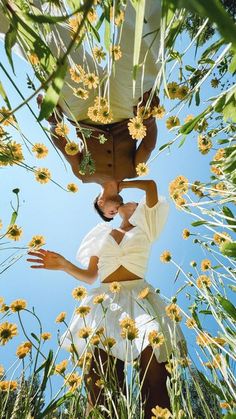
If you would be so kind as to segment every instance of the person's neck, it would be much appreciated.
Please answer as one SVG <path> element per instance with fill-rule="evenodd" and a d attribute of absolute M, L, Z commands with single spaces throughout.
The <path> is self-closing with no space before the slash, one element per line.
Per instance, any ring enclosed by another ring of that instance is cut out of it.
<path fill-rule="evenodd" d="M 117 194 L 118 192 L 118 185 L 116 181 L 108 181 L 106 182 L 105 182 L 101 185 L 102 189 L 101 193 L 100 198 L 106 198 L 108 196 L 112 196 Z"/>
<path fill-rule="evenodd" d="M 123 220 L 119 228 L 125 230 L 130 228 L 131 226 L 132 228 L 132 225 L 129 221 L 129 219 L 123 219 Z"/>

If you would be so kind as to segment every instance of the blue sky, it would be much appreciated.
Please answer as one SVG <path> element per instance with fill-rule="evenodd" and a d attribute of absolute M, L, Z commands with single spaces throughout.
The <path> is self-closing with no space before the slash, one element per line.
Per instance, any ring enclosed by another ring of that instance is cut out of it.
<path fill-rule="evenodd" d="M 24 231 L 23 239 L 15 245 L 24 247 L 35 234 L 45 235 L 47 244 L 45 248 L 60 253 L 75 264 L 75 254 L 84 235 L 100 221 L 92 206 L 93 199 L 99 191 L 99 186 L 92 184 L 83 184 L 74 177 L 66 162 L 66 169 L 35 120 L 27 109 L 23 108 L 16 115 L 24 134 L 32 143 L 43 142 L 49 147 L 49 156 L 43 160 L 37 160 L 26 151 L 27 163 L 33 166 L 49 168 L 55 181 L 64 186 L 71 182 L 77 183 L 80 191 L 76 194 L 67 193 L 51 182 L 43 186 L 36 182 L 31 172 L 19 167 L 7 167 L 0 170 L 0 216 L 6 229 L 9 222 L 11 213 L 10 201 L 15 199 L 12 189 L 20 188 L 20 208 L 17 223 Z M 182 148 L 175 146 L 170 151 L 165 151 L 150 164 L 150 175 L 157 183 L 159 194 L 167 196 L 170 202 L 170 212 L 167 224 L 159 240 L 153 245 L 146 278 L 155 287 L 161 289 L 161 293 L 169 298 L 175 295 L 176 290 L 183 284 L 185 279 L 180 274 L 178 281 L 174 284 L 176 270 L 172 264 L 165 265 L 160 262 L 159 257 L 163 250 L 170 250 L 175 261 L 184 266 L 186 271 L 190 271 L 189 262 L 194 259 L 201 260 L 205 256 L 199 247 L 192 243 L 192 238 L 186 241 L 181 238 L 183 228 L 189 228 L 192 220 L 189 216 L 178 210 L 168 197 L 168 183 L 181 173 L 193 183 L 196 179 L 204 181 L 209 178 L 209 162 L 214 150 L 204 157 L 200 154 L 197 147 L 197 135 L 196 131 L 186 142 Z M 69 320 L 74 308 L 74 301 L 71 296 L 71 291 L 80 283 L 61 271 L 31 270 L 23 256 L 17 263 L 0 276 L 0 294 L 8 303 L 17 298 L 27 299 L 29 308 L 33 307 L 42 322 L 44 331 L 50 331 L 53 335 L 52 341 L 45 344 L 49 347 L 57 348 L 56 333 L 59 326 L 54 323 L 58 312 L 67 311 Z M 26 87 L 26 74 L 33 75 L 27 63 L 14 55 L 16 74 L 15 81 L 26 98 L 32 91 Z M 6 366 L 16 360 L 15 351 L 17 344 L 25 340 L 21 332 L 5 347 L 0 347 L 0 362 Z M 21 99 L 6 79 L 5 75 L 0 70 L 0 79 L 7 91 L 13 108 L 20 103 Z M 170 133 L 166 128 L 165 121 L 157 121 L 158 129 L 158 147 L 173 138 L 174 132 Z M 123 192 L 124 200 L 139 200 L 142 196 L 142 192 L 133 190 Z M 37 333 L 36 325 L 27 314 L 23 313 L 24 321 L 29 332 Z M 188 114 L 201 113 L 193 104 L 189 110 L 186 106 L 180 113 L 181 122 Z M 10 67 L 6 59 L 3 44 L 0 42 L 0 60 L 11 74 Z M 185 308 L 190 304 L 183 293 L 178 301 L 181 307 Z M 194 335 L 183 326 L 191 350 Z M 170 110 L 175 102 L 166 99 L 162 104 Z M 30 104 L 38 115 L 38 110 L 34 99 Z M 70 139 L 77 139 L 72 127 Z M 19 135 L 15 130 L 13 138 L 20 141 Z M 16 316 L 6 319 L 11 322 L 17 322 Z M 215 93 L 208 88 L 207 98 Z M 119 222 L 117 218 L 112 225 L 117 226 Z M 2 251 L 2 259 L 9 253 Z M 64 353 L 59 358 L 64 359 L 68 354 Z M 14 246 L 14 243 L 5 241 L 7 245 Z M 188 64 L 193 61 L 190 54 Z"/>

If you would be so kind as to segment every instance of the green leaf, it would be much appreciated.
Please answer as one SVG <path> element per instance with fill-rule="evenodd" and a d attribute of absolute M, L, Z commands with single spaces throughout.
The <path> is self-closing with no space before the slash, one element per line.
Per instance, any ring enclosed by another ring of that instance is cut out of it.
<path fill-rule="evenodd" d="M 14 74 L 15 74 L 13 62 L 12 58 L 11 51 L 16 42 L 17 32 L 18 27 L 17 24 L 16 19 L 13 17 L 12 23 L 11 23 L 8 31 L 5 36 L 5 48 L 6 54 L 8 58 L 10 64 L 12 68 Z"/>
<path fill-rule="evenodd" d="M 231 95 L 230 99 L 225 105 L 222 111 L 223 115 L 224 121 L 226 121 L 229 119 L 230 119 L 234 122 L 236 122 L 236 100 L 235 95 Z"/>
<path fill-rule="evenodd" d="M 226 219 L 226 222 L 231 226 L 232 230 L 236 232 L 236 228 L 232 227 L 235 226 L 236 226 L 236 220 L 233 213 L 232 212 L 228 207 L 224 206 L 223 205 L 222 210 L 225 216 L 232 218 L 230 219 Z"/>
<path fill-rule="evenodd" d="M 49 369 L 50 369 L 53 359 L 53 352 L 54 351 L 50 350 L 48 356 L 48 357 L 44 365 L 44 374 L 43 379 L 41 385 L 41 389 L 40 389 L 43 394 L 44 389 L 45 390 L 48 378 Z"/>
<path fill-rule="evenodd" d="M 207 112 L 208 114 L 209 109 L 208 108 L 205 110 L 200 114 L 196 117 L 190 121 L 181 126 L 180 130 L 179 131 L 180 133 L 188 135 L 186 134 L 189 134 L 194 129 L 197 123 L 198 122 L 204 117 Z"/>
<path fill-rule="evenodd" d="M 222 168 L 225 173 L 230 173 L 235 171 L 236 169 L 236 150 L 233 152 L 226 158 L 221 166 Z"/>
<path fill-rule="evenodd" d="M 74 13 L 69 15 L 59 16 L 43 15 L 42 14 L 38 15 L 29 13 L 27 15 L 28 18 L 34 22 L 39 23 L 47 23 L 52 24 L 62 22 L 71 17 L 76 11 Z M 79 8 L 78 12 L 80 10 Z"/>
<path fill-rule="evenodd" d="M 208 221 L 203 220 L 201 221 L 192 222 L 191 225 L 195 227 L 205 224 L 208 224 Z"/>
<path fill-rule="evenodd" d="M 221 296 L 217 296 L 218 299 L 221 305 L 228 314 L 236 321 L 236 309 L 234 305 L 227 299 Z"/>
<path fill-rule="evenodd" d="M 185 135 L 184 134 L 179 144 L 178 148 L 182 147 L 186 140 L 187 136 Z"/>
<path fill-rule="evenodd" d="M 32 332 L 31 335 L 38 343 L 40 343 L 40 339 L 36 336 L 38 335 L 34 335 L 36 334 Z"/>
<path fill-rule="evenodd" d="M 207 315 L 212 315 L 212 311 L 208 310 L 200 310 L 199 313 Z"/>
<path fill-rule="evenodd" d="M 236 52 L 233 57 L 229 67 L 229 71 L 234 74 L 236 71 Z"/>
<path fill-rule="evenodd" d="M 228 257 L 236 259 L 236 242 L 231 243 L 227 242 L 226 243 L 222 243 L 219 248 L 222 254 Z"/>
<path fill-rule="evenodd" d="M 11 109 L 10 101 L 9 100 L 5 90 L 1 82 L 0 83 L 0 94 L 2 97 L 8 108 Z"/>
<path fill-rule="evenodd" d="M 172 146 L 172 142 L 168 142 L 170 143 L 166 143 L 160 147 L 159 146 L 159 151 L 160 151 L 170 146 L 171 144 Z"/>
<path fill-rule="evenodd" d="M 206 377 L 202 372 L 198 371 L 198 374 L 201 379 L 209 390 L 214 393 L 218 395 L 221 399 L 224 399 L 224 394 L 217 385 L 216 385 L 209 381 Z"/>
<path fill-rule="evenodd" d="M 47 416 L 49 412 L 53 411 L 54 410 L 64 403 L 64 402 L 70 398 L 74 397 L 74 393 L 73 392 L 69 392 L 67 393 L 57 400 L 53 402 L 50 403 L 43 412 L 37 415 L 37 419 L 41 419 Z"/>
<path fill-rule="evenodd" d="M 200 102 L 200 90 L 199 88 L 196 92 L 195 97 L 195 102 L 196 106 L 199 106 Z"/>
<path fill-rule="evenodd" d="M 223 418 L 224 419 L 236 419 L 236 413 L 230 413 L 226 414 Z"/>
<path fill-rule="evenodd" d="M 110 48 L 110 22 L 106 17 L 105 19 L 105 23 L 104 40 L 104 44 L 107 51 L 109 52 Z"/>
<path fill-rule="evenodd" d="M 40 113 L 38 118 L 39 122 L 45 118 L 47 119 L 52 113 L 59 100 L 60 93 L 64 83 L 64 79 L 67 71 L 67 63 L 58 66 L 57 70 L 56 71 L 51 84 L 47 90 L 46 94 L 42 103 Z"/>

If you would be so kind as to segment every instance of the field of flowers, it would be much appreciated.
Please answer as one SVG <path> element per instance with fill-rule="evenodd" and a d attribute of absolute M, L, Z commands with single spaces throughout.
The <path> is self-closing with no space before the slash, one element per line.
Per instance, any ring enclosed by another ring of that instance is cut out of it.
<path fill-rule="evenodd" d="M 181 240 L 193 240 L 195 246 L 203 250 L 205 257 L 199 260 L 191 254 L 190 271 L 185 270 L 169 249 L 164 249 L 159 259 L 167 267 L 173 265 L 176 270 L 176 280 L 180 277 L 184 280 L 172 300 L 167 302 L 166 313 L 175 326 L 185 324 L 195 341 L 194 353 L 189 354 L 187 348 L 177 345 L 175 331 L 172 337 L 173 352 L 167 366 L 169 376 L 167 384 L 171 405 L 170 411 L 154 405 L 152 418 L 199 419 L 236 418 L 235 345 L 236 310 L 233 302 L 236 289 L 236 219 L 234 215 L 236 200 L 236 136 L 236 87 L 234 80 L 236 69 L 236 29 L 232 16 L 219 1 L 162 0 L 159 60 L 161 64 L 149 99 L 145 106 L 138 106 L 137 113 L 129 122 L 129 131 L 134 140 L 144 138 L 146 132 L 143 120 L 152 114 L 158 121 L 163 120 L 172 139 L 159 147 L 150 162 L 157 161 L 160 154 L 170 151 L 177 145 L 185 154 L 185 144 L 197 136 L 198 152 L 204 156 L 211 151 L 215 151 L 209 167 L 209 176 L 203 181 L 188 178 L 182 173 L 169 183 L 169 194 L 177 209 L 190 217 L 192 226 L 183 230 Z M 28 76 L 27 84 L 31 94 L 26 98 L 22 96 L 20 87 L 0 61 L 0 71 L 23 99 L 16 108 L 12 108 L 7 89 L 0 80 L 0 166 L 2 178 L 11 174 L 12 167 L 18 166 L 32 173 L 36 181 L 42 184 L 52 182 L 66 192 L 77 193 L 77 184 L 60 185 L 54 180 L 51 171 L 42 164 L 36 167 L 27 163 L 30 154 L 41 161 L 49 154 L 47 145 L 26 137 L 17 119 L 17 112 L 26 106 L 33 115 L 36 123 L 41 126 L 48 141 L 52 142 L 49 131 L 41 122 L 48 119 L 54 110 L 56 120 L 55 133 L 67 138 L 66 153 L 71 156 L 78 154 L 79 144 L 70 139 L 70 127 L 61 118 L 57 105 L 67 72 L 77 87 L 70 92 L 83 102 L 94 90 L 96 95 L 93 106 L 89 107 L 88 116 L 95 123 L 111 123 L 113 117 L 110 105 L 109 79 L 118 61 L 122 62 L 122 52 L 119 41 L 125 19 L 126 1 L 96 0 L 55 0 L 32 3 L 23 0 L 11 1 L 0 0 L 0 10 L 9 24 L 5 39 L 5 52 L 14 74 L 14 57 L 11 51 L 16 43 L 20 45 L 35 75 L 33 80 Z M 23 298 L 8 302 L 0 295 L 0 345 L 5 346 L 20 333 L 24 340 L 15 350 L 17 359 L 13 365 L 6 365 L 0 357 L 0 419 L 84 418 L 144 419 L 138 359 L 125 363 L 125 388 L 121 390 L 112 360 L 105 368 L 102 362 L 97 366 L 99 376 L 96 384 L 102 396 L 102 404 L 91 407 L 87 375 L 92 359 L 92 351 L 100 344 L 109 355 L 117 341 L 112 337 L 105 337 L 103 328 L 93 330 L 85 324 L 90 307 L 79 304 L 75 312 L 84 320 L 84 327 L 77 333 L 87 342 L 84 354 L 79 357 L 75 347 L 71 345 L 69 356 L 61 361 L 61 335 L 68 326 L 67 313 L 62 311 L 55 320 L 60 329 L 57 351 L 48 350 L 45 342 L 51 340 L 51 335 L 44 327 L 35 310 Z M 17 261 L 30 250 L 40 249 L 45 243 L 44 235 L 34 235 L 25 248 L 19 245 L 24 227 L 17 224 L 20 208 L 20 189 L 13 189 L 12 212 L 9 225 L 4 225 L 0 220 L 2 252 L 19 244 L 18 250 L 11 255 L 7 253 L 0 265 L 3 278 L 6 270 L 17 269 Z M 139 62 L 145 0 L 131 0 L 136 12 L 133 70 L 134 89 L 139 71 L 145 71 L 145 62 Z M 56 31 L 63 24 L 70 36 L 69 46 L 62 45 L 63 56 L 55 57 L 50 51 L 48 40 L 52 28 Z M 96 169 L 87 147 L 90 133 L 80 127 L 75 116 L 69 108 L 70 116 L 82 134 L 84 147 L 80 173 L 93 173 Z M 120 324 L 121 337 L 131 349 L 139 332 L 132 317 Z M 91 71 L 85 60 L 83 66 L 71 60 L 70 52 L 81 45 L 92 54 L 95 70 Z M 165 344 L 165 334 L 152 332 L 148 337 L 153 350 Z M 42 91 L 46 90 L 39 113 L 35 114 L 29 102 Z M 74 289 L 72 296 L 76 303 L 81 301 L 88 291 L 80 286 Z M 37 326 L 34 333 L 28 331 L 24 323 L 25 312 Z M 105 319 L 107 295 L 101 294 L 93 303 L 101 305 Z M 197 24 L 184 45 L 179 38 L 189 30 L 191 19 Z M 149 173 L 149 164 L 141 163 L 136 169 L 139 176 Z M 111 291 L 114 297 L 110 303 L 115 302 L 120 290 L 118 283 L 111 283 Z M 160 106 L 150 107 L 151 99 L 156 92 L 161 100 Z M 138 295 L 139 304 L 148 297 L 150 289 L 146 288 Z M 96 72 L 97 64 L 103 64 L 104 72 L 101 80 Z M 188 310 L 177 303 L 181 296 L 188 301 Z M 14 130 L 20 135 L 21 142 L 14 141 Z M 194 116 L 191 112 L 191 106 L 200 111 Z M 208 95 L 208 89 L 214 89 L 215 95 Z M 107 140 L 101 135 L 100 144 Z M 189 64 L 189 53 L 194 57 Z M 184 109 L 186 117 L 181 120 Z"/>

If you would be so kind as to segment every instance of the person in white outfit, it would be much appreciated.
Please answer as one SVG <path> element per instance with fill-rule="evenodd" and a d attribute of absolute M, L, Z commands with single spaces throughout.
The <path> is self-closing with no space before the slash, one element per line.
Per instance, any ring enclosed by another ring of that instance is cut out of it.
<path fill-rule="evenodd" d="M 86 380 L 90 383 L 90 401 L 92 405 L 102 404 L 102 392 L 95 384 L 99 377 L 99 370 L 97 366 L 100 358 L 104 365 L 109 365 L 108 356 L 115 360 L 117 376 L 122 386 L 124 362 L 138 359 L 140 363 L 140 372 L 141 380 L 145 376 L 142 388 L 142 397 L 145 402 L 145 419 L 150 419 L 152 408 L 158 405 L 164 408 L 170 407 L 168 393 L 166 387 L 166 381 L 168 374 L 165 366 L 173 350 L 173 339 L 178 343 L 184 339 L 181 330 L 177 324 L 166 315 L 164 302 L 149 283 L 144 279 L 151 245 L 159 236 L 166 222 L 169 205 L 164 197 L 158 198 L 156 183 L 151 180 L 121 182 L 120 189 L 127 188 L 138 188 L 144 190 L 146 195 L 140 203 L 130 202 L 119 206 L 119 214 L 122 219 L 120 227 L 114 230 L 106 223 L 101 223 L 89 232 L 83 240 L 77 253 L 77 258 L 81 264 L 85 265 L 85 269 L 79 268 L 60 255 L 56 253 L 42 249 L 36 252 L 28 252 L 33 257 L 26 260 L 33 263 L 32 268 L 56 269 L 61 270 L 88 284 L 92 284 L 99 275 L 101 283 L 99 287 L 91 289 L 81 302 L 81 307 L 87 307 L 88 312 L 85 318 L 81 317 L 78 311 L 74 315 L 69 328 L 62 337 L 61 341 L 62 347 L 69 350 L 73 347 L 80 358 L 88 349 L 92 354 L 92 364 Z M 152 346 L 150 342 L 150 335 L 157 333 L 164 337 L 162 344 Z M 84 320 L 90 331 L 90 337 L 86 339 L 79 333 L 85 325 Z M 104 343 L 109 338 L 114 338 L 113 345 L 107 353 Z M 93 337 L 99 335 L 101 340 L 94 345 Z M 132 330 L 135 335 L 129 339 L 128 335 L 123 334 Z M 103 327 L 102 338 L 98 333 Z"/>

